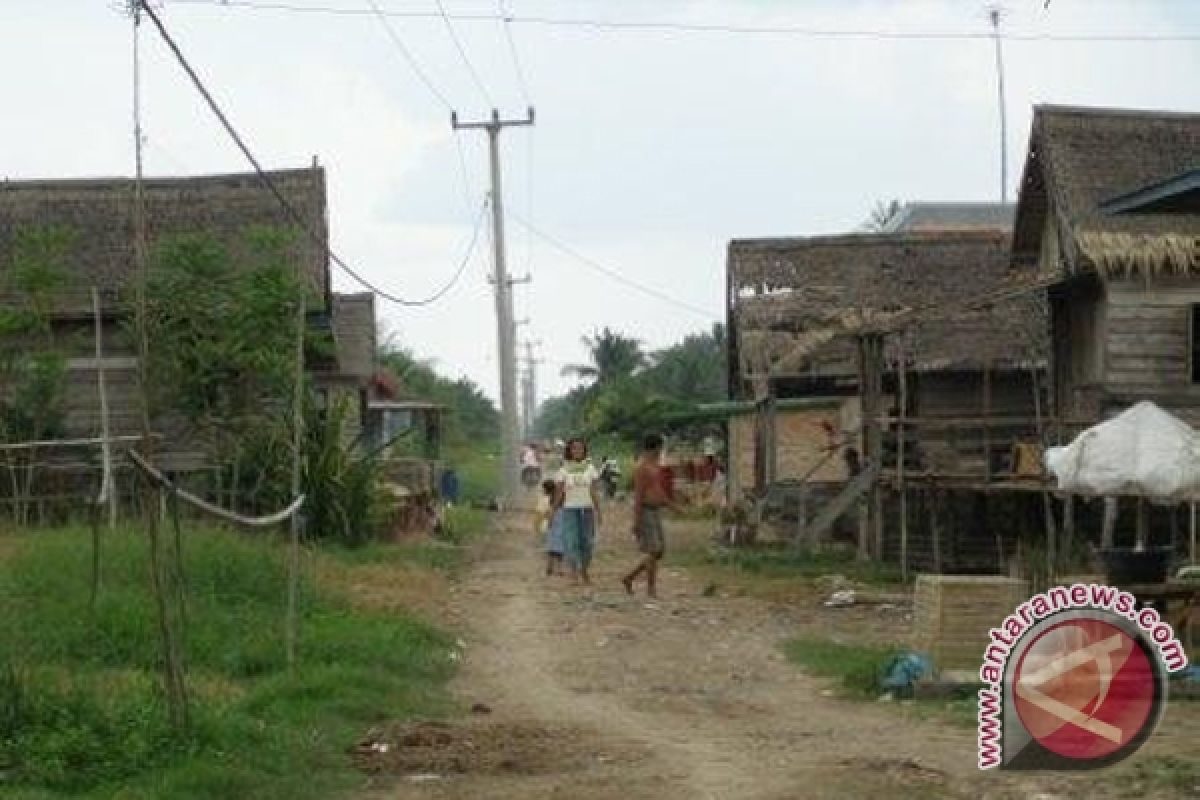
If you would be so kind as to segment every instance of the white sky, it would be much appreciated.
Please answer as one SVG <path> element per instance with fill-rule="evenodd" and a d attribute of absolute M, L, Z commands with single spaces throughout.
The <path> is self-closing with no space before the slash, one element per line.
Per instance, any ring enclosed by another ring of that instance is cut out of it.
<path fill-rule="evenodd" d="M 579 336 L 607 324 L 659 348 L 722 317 L 725 245 L 733 237 L 827 233 L 855 228 L 877 200 L 995 200 L 1000 189 L 994 53 L 990 41 L 835 40 L 784 35 L 624 31 L 514 23 L 512 29 L 539 123 L 504 133 L 505 198 L 511 210 L 594 260 L 711 313 L 711 317 L 663 303 L 598 273 L 508 224 L 510 269 L 534 281 L 516 290 L 517 316 L 533 320 L 521 333 L 542 340 L 542 395 L 569 387 L 559 368 L 585 358 Z M 333 247 L 373 281 L 408 298 L 427 295 L 453 272 L 465 248 L 487 180 L 486 138 L 480 131 L 463 136 L 471 196 L 468 210 L 447 108 L 417 80 L 375 19 L 165 1 L 162 14 L 183 49 L 267 167 L 306 167 L 315 154 L 328 169 Z M 114 0 L 0 0 L 4 79 L 0 84 L 0 175 L 15 179 L 121 175 L 132 173 L 130 25 Z M 1200 106 L 1200 41 L 1143 43 L 1006 42 L 1011 188 L 1018 183 L 1033 103 L 1044 102 L 1197 110 Z M 984 1 L 969 0 L 503 0 L 513 15 L 889 31 L 987 31 Z M 474 264 L 448 298 L 428 309 L 379 308 L 389 330 L 449 376 L 468 375 L 496 394 L 495 330 L 487 238 L 481 238 Z M 147 21 L 143 31 L 148 172 L 154 175 L 244 170 L 248 168 L 207 113 Z M 1200 3 L 1189 0 L 1051 0 L 1007 0 L 1006 29 L 1026 34 L 1200 34 Z M 392 24 L 437 85 L 467 119 L 490 111 L 438 18 L 396 18 Z M 525 108 L 502 28 L 494 21 L 453 23 L 489 93 L 507 116 Z M 498 0 L 442 0 L 451 14 L 495 14 Z M 386 11 L 436 11 L 435 0 L 377 0 Z M 367 9 L 367 0 L 273 0 L 298 5 Z M 353 280 L 338 274 L 338 289 L 356 290 Z"/>

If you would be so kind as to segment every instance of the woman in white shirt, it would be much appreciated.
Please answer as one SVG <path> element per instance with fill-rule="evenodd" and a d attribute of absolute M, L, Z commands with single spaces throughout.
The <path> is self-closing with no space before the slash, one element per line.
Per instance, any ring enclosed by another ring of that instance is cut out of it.
<path fill-rule="evenodd" d="M 588 459 L 587 443 L 582 437 L 573 437 L 566 444 L 563 464 L 554 479 L 558 487 L 557 504 L 561 510 L 561 522 L 563 534 L 564 554 L 574 582 L 582 581 L 584 585 L 590 585 L 589 568 L 593 553 L 596 531 L 600 524 L 599 499 L 596 489 L 599 474 Z"/>

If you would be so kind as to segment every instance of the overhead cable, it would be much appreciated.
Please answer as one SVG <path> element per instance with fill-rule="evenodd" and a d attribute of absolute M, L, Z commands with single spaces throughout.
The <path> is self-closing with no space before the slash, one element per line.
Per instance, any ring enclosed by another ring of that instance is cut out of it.
<path fill-rule="evenodd" d="M 427 306 L 439 299 L 452 287 L 464 270 L 478 235 L 478 223 L 468 251 L 468 257 L 459 267 L 451 281 L 432 295 L 420 300 L 410 300 L 376 286 L 365 278 L 332 250 L 327 239 L 312 228 L 304 217 L 283 194 L 212 96 L 167 30 L 161 19 L 145 0 L 139 0 L 142 9 L 151 20 L 172 53 L 223 128 L 250 164 L 261 181 L 295 225 L 326 253 L 330 261 L 361 285 L 381 298 L 399 305 L 409 307 Z"/>

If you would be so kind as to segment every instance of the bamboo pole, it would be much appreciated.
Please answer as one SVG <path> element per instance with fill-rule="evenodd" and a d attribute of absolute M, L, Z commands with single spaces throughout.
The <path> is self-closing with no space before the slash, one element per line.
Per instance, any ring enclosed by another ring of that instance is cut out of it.
<path fill-rule="evenodd" d="M 95 354 L 97 370 L 97 384 L 101 413 L 102 460 L 103 470 L 101 492 L 97 502 L 106 504 L 108 513 L 108 527 L 110 531 L 115 528 L 117 512 L 117 495 L 113 473 L 109 407 L 108 403 L 104 362 L 103 337 L 99 293 L 96 287 L 92 287 L 91 292 L 94 319 L 95 337 Z"/>
<path fill-rule="evenodd" d="M 303 410 L 305 305 L 302 293 L 297 304 L 295 372 L 293 390 L 293 450 L 291 483 L 293 499 L 301 496 L 303 433 L 304 429 Z M 294 513 L 290 519 L 290 530 L 288 554 L 288 587 L 285 638 L 286 658 L 289 672 L 294 672 L 296 663 L 296 648 L 298 633 L 298 613 L 300 516 Z"/>
<path fill-rule="evenodd" d="M 140 110 L 140 68 L 139 27 L 145 0 L 130 0 L 133 24 L 133 67 L 135 171 L 133 215 L 134 227 L 133 247 L 137 278 L 136 325 L 138 333 L 138 365 L 143 446 L 151 457 L 153 444 L 150 433 L 149 382 L 149 354 L 147 296 L 148 276 L 145 201 L 143 175 L 143 145 Z M 176 731 L 188 728 L 188 697 L 180 643 L 170 602 L 169 576 L 165 575 L 162 561 L 159 522 L 152 498 L 158 493 L 148 485 L 143 497 L 143 511 L 150 561 L 152 586 L 163 650 L 164 683 L 170 724 Z"/>

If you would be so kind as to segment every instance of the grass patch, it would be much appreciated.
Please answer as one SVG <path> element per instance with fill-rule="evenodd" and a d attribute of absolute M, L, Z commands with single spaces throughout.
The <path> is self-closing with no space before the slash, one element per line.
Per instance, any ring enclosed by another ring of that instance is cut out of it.
<path fill-rule="evenodd" d="M 812 674 L 817 676 L 835 679 L 839 688 L 849 695 L 860 698 L 874 698 L 879 694 L 883 668 L 893 656 L 901 652 L 901 648 L 894 646 L 876 646 L 856 644 L 845 644 L 817 638 L 796 638 L 785 643 L 785 653 L 788 659 Z"/>
<path fill-rule="evenodd" d="M 100 594 L 94 609 L 88 604 L 91 550 L 85 529 L 45 531 L 23 536 L 18 550 L 0 566 L 0 794 L 33 797 L 311 798 L 327 796 L 356 784 L 344 752 L 365 727 L 385 720 L 442 713 L 450 708 L 443 686 L 453 670 L 449 637 L 405 613 L 377 613 L 354 608 L 345 597 L 308 582 L 301 589 L 300 670 L 288 676 L 282 642 L 286 584 L 283 549 L 271 542 L 198 526 L 185 530 L 186 646 L 193 724 L 186 736 L 168 729 L 158 678 L 159 650 L 143 537 L 130 531 L 104 535 Z"/>
<path fill-rule="evenodd" d="M 466 563 L 467 546 L 487 531 L 490 519 L 487 511 L 461 506 L 446 510 L 443 522 L 443 532 L 439 538 L 417 538 L 395 542 L 372 542 L 361 547 L 349 548 L 330 546 L 323 548 L 323 552 L 341 563 L 360 566 L 373 565 L 403 564 L 426 568 L 452 575 L 457 574 Z"/>
<path fill-rule="evenodd" d="M 905 651 L 901 646 L 846 644 L 819 638 L 799 638 L 788 641 L 783 647 L 788 660 L 816 676 L 833 679 L 837 688 L 844 696 L 859 700 L 876 700 L 885 691 L 882 687 L 884 671 L 893 657 Z M 917 693 L 911 705 L 923 717 L 928 717 L 970 727 L 977 723 L 978 686 L 965 685 L 941 696 L 928 696 Z"/>
<path fill-rule="evenodd" d="M 502 483 L 500 468 L 499 443 L 485 443 L 483 447 L 476 443 L 466 442 L 447 445 L 442 459 L 445 464 L 454 468 L 459 478 L 461 502 L 465 505 L 477 504 L 484 505 L 501 495 Z"/>
<path fill-rule="evenodd" d="M 772 578 L 791 578 L 813 580 L 825 575 L 839 574 L 854 582 L 873 585 L 900 584 L 901 576 L 898 568 L 894 565 L 870 561 L 860 561 L 851 556 L 835 553 L 799 552 L 781 547 L 758 547 L 741 548 L 711 548 L 703 550 L 685 550 L 668 556 L 668 560 L 682 566 L 701 566 L 727 568 L 751 575 Z"/>

